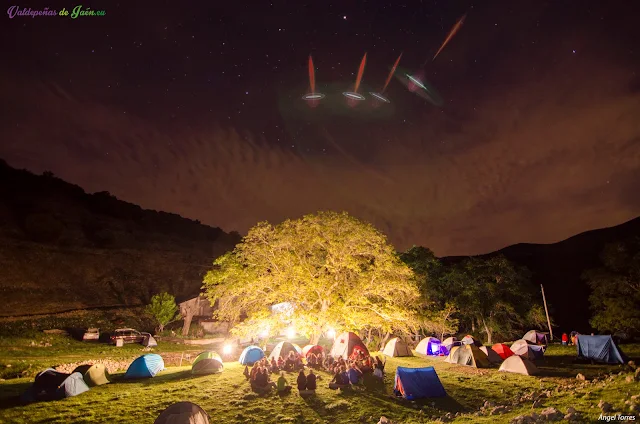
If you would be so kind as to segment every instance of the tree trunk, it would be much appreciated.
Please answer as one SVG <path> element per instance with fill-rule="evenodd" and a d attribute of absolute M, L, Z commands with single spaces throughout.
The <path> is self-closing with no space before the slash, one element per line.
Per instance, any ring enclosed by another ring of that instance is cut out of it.
<path fill-rule="evenodd" d="M 381 345 L 379 350 L 382 351 L 384 348 L 389 337 L 391 333 L 388 331 L 387 331 L 381 342 Z"/>
<path fill-rule="evenodd" d="M 165 325 L 159 324 L 158 326 L 157 333 L 159 334 L 163 332 L 164 326 Z"/>
<path fill-rule="evenodd" d="M 310 339 L 309 344 L 316 345 L 317 345 L 320 339 L 320 333 L 315 333 L 311 335 Z"/>
<path fill-rule="evenodd" d="M 184 317 L 184 322 L 183 326 L 182 333 L 183 336 L 187 336 L 188 334 L 191 323 L 193 316 L 193 312 L 189 311 Z"/>
<path fill-rule="evenodd" d="M 473 318 L 471 318 L 471 328 L 473 334 L 475 331 L 475 319 Z"/>
<path fill-rule="evenodd" d="M 492 345 L 492 332 L 486 323 L 486 322 L 483 316 L 482 319 L 482 321 L 485 331 L 487 334 L 487 341 L 488 345 Z"/>

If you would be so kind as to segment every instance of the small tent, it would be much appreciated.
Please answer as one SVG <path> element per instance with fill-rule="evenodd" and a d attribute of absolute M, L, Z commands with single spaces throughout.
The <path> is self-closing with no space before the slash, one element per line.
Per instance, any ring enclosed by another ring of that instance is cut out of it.
<path fill-rule="evenodd" d="M 355 352 L 362 352 L 366 355 L 369 355 L 369 351 L 362 341 L 359 336 L 352 332 L 345 332 L 337 336 L 329 354 L 335 358 L 340 357 L 347 359 Z"/>
<path fill-rule="evenodd" d="M 488 368 L 491 366 L 487 355 L 476 346 L 472 344 L 468 344 L 452 350 L 447 360 L 447 362 L 478 368 Z"/>
<path fill-rule="evenodd" d="M 457 360 L 459 353 L 458 351 L 460 350 L 462 346 L 453 346 L 449 352 L 449 353 L 445 359 L 445 362 L 452 363 L 457 363 Z"/>
<path fill-rule="evenodd" d="M 522 339 L 520 339 L 513 343 L 510 348 L 512 352 L 516 355 L 524 357 L 530 360 L 534 360 L 541 359 L 544 355 L 544 347 L 540 345 L 536 345 Z"/>
<path fill-rule="evenodd" d="M 395 377 L 394 392 L 397 396 L 401 396 L 409 400 L 422 398 L 441 397 L 447 396 L 445 390 L 441 383 L 437 374 L 433 367 L 417 368 L 413 368 L 397 367 Z"/>
<path fill-rule="evenodd" d="M 515 354 L 513 352 L 507 345 L 501 343 L 497 343 L 492 346 L 492 350 L 494 350 L 503 360 Z"/>
<path fill-rule="evenodd" d="M 499 371 L 522 374 L 523 375 L 533 375 L 537 374 L 537 369 L 535 365 L 529 360 L 523 357 L 516 355 L 512 355 L 503 361 L 502 365 L 500 366 Z"/>
<path fill-rule="evenodd" d="M 270 361 L 272 358 L 277 360 L 280 357 L 284 359 L 288 356 L 290 352 L 294 352 L 297 355 L 301 355 L 302 351 L 298 345 L 291 343 L 287 341 L 280 341 L 274 348 L 268 357 Z"/>
<path fill-rule="evenodd" d="M 56 400 L 74 396 L 86 392 L 89 388 L 84 381 L 81 373 L 75 372 L 71 374 L 61 373 L 50 368 L 43 371 L 36 376 L 33 385 L 22 395 L 22 399 L 27 402 Z"/>
<path fill-rule="evenodd" d="M 396 337 L 388 341 L 385 346 L 382 352 L 384 355 L 392 357 L 402 357 L 413 356 L 410 349 L 406 343 L 402 340 Z"/>
<path fill-rule="evenodd" d="M 143 337 L 142 345 L 146 347 L 154 347 L 158 346 L 157 342 L 154 337 L 151 334 L 147 333 L 143 333 L 144 339 Z"/>
<path fill-rule="evenodd" d="M 449 337 L 442 341 L 442 346 L 446 348 L 447 352 L 443 354 L 447 355 L 449 350 L 450 351 L 452 347 L 456 346 L 460 346 L 462 343 L 455 337 Z"/>
<path fill-rule="evenodd" d="M 545 345 L 547 344 L 547 334 L 545 333 L 539 332 L 535 330 L 530 330 L 521 339 L 526 340 L 534 344 L 538 344 Z"/>
<path fill-rule="evenodd" d="M 419 342 L 415 349 L 416 353 L 433 356 L 444 355 L 448 355 L 448 349 L 441 343 L 439 339 L 432 337 L 426 337 Z"/>
<path fill-rule="evenodd" d="M 245 348 L 242 352 L 240 356 L 238 361 L 243 365 L 252 365 L 257 362 L 261 360 L 265 355 L 263 350 L 259 346 L 252 345 Z"/>
<path fill-rule="evenodd" d="M 190 402 L 179 402 L 168 407 L 158 416 L 154 422 L 154 424 L 209 424 L 209 415 L 199 406 Z"/>
<path fill-rule="evenodd" d="M 312 353 L 318 355 L 318 354 L 323 355 L 324 355 L 324 349 L 322 346 L 309 344 L 302 348 L 302 355 L 306 358 L 308 354 Z"/>
<path fill-rule="evenodd" d="M 196 358 L 192 364 L 192 374 L 199 375 L 219 373 L 223 371 L 224 368 L 222 359 L 216 352 L 210 351 L 206 351 L 199 354 Z"/>
<path fill-rule="evenodd" d="M 471 335 L 466 335 L 461 341 L 463 345 L 467 345 L 472 344 L 478 347 L 479 347 L 483 345 L 484 344 Z"/>
<path fill-rule="evenodd" d="M 91 365 L 90 364 L 77 366 L 73 373 L 78 372 L 83 375 L 84 380 L 87 385 L 91 387 L 107 384 L 110 382 L 108 378 L 109 376 L 108 372 L 103 364 L 98 363 Z"/>
<path fill-rule="evenodd" d="M 479 349 L 484 353 L 486 354 L 490 363 L 495 364 L 499 364 L 502 362 L 502 358 L 490 347 L 485 346 L 481 346 Z"/>
<path fill-rule="evenodd" d="M 125 380 L 126 379 L 151 378 L 164 369 L 164 362 L 161 356 L 156 354 L 147 354 L 139 357 L 131 363 L 124 376 Z"/>
<path fill-rule="evenodd" d="M 597 335 L 593 336 L 581 335 L 577 339 L 577 354 L 578 358 L 588 359 L 598 362 L 609 364 L 624 364 L 627 359 L 623 352 L 617 346 L 610 335 Z"/>

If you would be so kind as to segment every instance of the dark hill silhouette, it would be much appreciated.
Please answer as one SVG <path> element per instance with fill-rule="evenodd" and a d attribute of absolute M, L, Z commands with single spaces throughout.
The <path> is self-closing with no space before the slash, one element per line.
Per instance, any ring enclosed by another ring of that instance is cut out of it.
<path fill-rule="evenodd" d="M 531 244 L 523 243 L 509 246 L 495 252 L 478 256 L 484 258 L 501 254 L 515 263 L 526 266 L 532 273 L 534 283 L 544 285 L 547 301 L 550 305 L 551 313 L 554 323 L 560 327 L 560 331 L 573 331 L 591 332 L 592 330 L 588 322 L 592 314 L 589 308 L 590 289 L 581 278 L 582 272 L 601 266 L 600 255 L 607 243 L 621 242 L 640 235 L 640 217 L 617 226 L 587 231 L 553 244 Z M 465 257 L 447 257 L 441 259 L 446 263 L 460 262 Z M 541 296 L 531 301 L 542 302 Z"/>
<path fill-rule="evenodd" d="M 146 210 L 136 205 L 119 200 L 107 192 L 91 194 L 46 172 L 42 175 L 15 169 L 0 159 L 0 296 L 3 300 L 0 316 L 30 315 L 36 313 L 49 313 L 73 309 L 144 304 L 155 293 L 166 290 L 181 299 L 199 293 L 204 274 L 216 257 L 233 248 L 241 237 L 235 232 L 230 233 L 169 213 Z"/>

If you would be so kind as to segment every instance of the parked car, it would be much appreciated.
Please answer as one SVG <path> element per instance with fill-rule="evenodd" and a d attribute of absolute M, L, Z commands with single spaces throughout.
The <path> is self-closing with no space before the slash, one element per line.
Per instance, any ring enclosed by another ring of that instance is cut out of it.
<path fill-rule="evenodd" d="M 145 336 L 144 334 L 134 329 L 128 328 L 123 329 L 116 329 L 111 336 L 111 342 L 116 345 L 116 340 L 121 339 L 123 340 L 123 343 L 140 343 L 144 340 Z"/>
<path fill-rule="evenodd" d="M 100 333 L 98 328 L 88 328 L 83 335 L 82 340 L 85 341 L 90 341 L 88 340 L 94 341 L 98 341 L 100 337 Z"/>

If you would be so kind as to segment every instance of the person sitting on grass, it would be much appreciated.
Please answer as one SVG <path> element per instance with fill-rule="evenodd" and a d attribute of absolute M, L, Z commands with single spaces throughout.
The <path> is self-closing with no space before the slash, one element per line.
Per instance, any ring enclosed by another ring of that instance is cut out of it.
<path fill-rule="evenodd" d="M 271 358 L 270 367 L 270 371 L 273 373 L 275 373 L 279 371 L 279 368 L 277 363 L 274 357 Z"/>
<path fill-rule="evenodd" d="M 309 391 L 315 391 L 317 387 L 317 377 L 314 373 L 312 369 L 311 371 L 310 369 L 309 374 L 306 378 L 306 390 Z"/>
<path fill-rule="evenodd" d="M 248 378 L 252 381 L 255 381 L 256 375 L 258 372 L 260 367 L 258 362 L 257 364 L 257 362 L 253 364 L 253 365 L 250 372 L 250 378 Z"/>
<path fill-rule="evenodd" d="M 376 359 L 376 363 L 377 367 L 381 368 L 383 372 L 386 364 L 386 360 L 383 362 L 378 355 L 374 358 Z"/>
<path fill-rule="evenodd" d="M 295 367 L 295 355 L 293 351 L 290 351 L 285 361 L 285 369 L 288 371 L 293 371 Z"/>
<path fill-rule="evenodd" d="M 300 370 L 297 379 L 297 387 L 299 391 L 303 391 L 306 390 L 307 378 L 305 375 L 304 370 Z"/>
<path fill-rule="evenodd" d="M 278 393 L 283 394 L 290 393 L 292 389 L 292 386 L 288 385 L 286 380 L 284 371 L 280 372 L 280 376 L 277 381 L 277 389 Z"/>
<path fill-rule="evenodd" d="M 348 374 L 349 382 L 354 385 L 359 383 L 362 373 L 357 367 L 355 363 L 352 363 L 347 373 Z"/>
<path fill-rule="evenodd" d="M 249 380 L 251 375 L 249 370 L 248 365 L 245 365 L 244 371 L 243 374 L 245 376 L 246 380 Z"/>
<path fill-rule="evenodd" d="M 333 370 L 334 358 L 330 355 L 326 357 L 324 363 L 324 368 L 329 371 L 331 372 Z"/>
<path fill-rule="evenodd" d="M 307 355 L 307 362 L 309 366 L 313 368 L 314 367 L 317 365 L 317 356 L 312 352 Z"/>
<path fill-rule="evenodd" d="M 333 378 L 329 383 L 329 388 L 333 390 L 345 388 L 349 385 L 349 377 L 346 376 L 346 374 L 341 367 L 336 367 L 336 372 L 333 377 Z"/>
<path fill-rule="evenodd" d="M 383 368 L 378 366 L 378 364 L 375 364 L 375 368 L 373 372 L 373 376 L 382 380 L 384 377 L 384 370 Z"/>
<path fill-rule="evenodd" d="M 269 381 L 269 375 L 267 372 L 266 368 L 262 368 L 256 375 L 255 379 L 251 385 L 254 390 L 263 392 L 268 390 L 273 387 L 273 389 L 277 387 L 275 383 Z"/>
<path fill-rule="evenodd" d="M 294 357 L 294 369 L 296 370 L 300 370 L 304 369 L 304 363 L 303 365 L 302 359 L 300 355 L 295 354 Z"/>
<path fill-rule="evenodd" d="M 285 363 L 282 357 L 278 357 L 277 362 L 277 367 L 279 370 L 283 370 L 284 368 Z"/>

